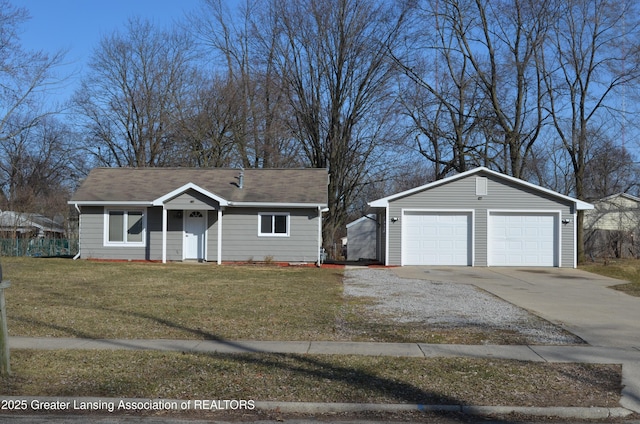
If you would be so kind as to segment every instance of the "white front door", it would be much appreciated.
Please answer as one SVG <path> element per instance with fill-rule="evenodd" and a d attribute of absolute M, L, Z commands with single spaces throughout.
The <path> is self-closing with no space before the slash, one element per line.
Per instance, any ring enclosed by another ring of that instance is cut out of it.
<path fill-rule="evenodd" d="M 200 211 L 185 211 L 185 217 L 184 252 L 184 259 L 195 259 L 200 260 L 205 259 L 205 231 L 206 227 L 205 222 L 206 212 Z"/>

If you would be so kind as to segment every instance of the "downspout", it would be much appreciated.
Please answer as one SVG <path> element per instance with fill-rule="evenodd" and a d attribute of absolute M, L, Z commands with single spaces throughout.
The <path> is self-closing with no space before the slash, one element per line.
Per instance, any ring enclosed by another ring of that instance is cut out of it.
<path fill-rule="evenodd" d="M 222 261 L 222 223 L 223 215 L 221 206 L 218 206 L 217 217 L 217 227 L 218 225 L 217 232 L 217 265 L 221 265 Z"/>
<path fill-rule="evenodd" d="M 390 222 L 389 211 L 390 209 L 388 204 L 385 209 L 385 224 L 386 228 L 385 241 L 384 252 L 385 250 L 385 266 L 389 266 L 389 235 L 391 230 L 390 226 Z"/>
<path fill-rule="evenodd" d="M 573 209 L 573 237 L 573 269 L 577 268 L 577 257 L 578 253 L 577 248 L 577 204 L 574 204 Z M 559 267 L 562 267 L 562 256 L 558 257 L 559 263 Z M 560 224 L 560 232 L 562 229 L 562 224 Z M 562 218 L 561 213 L 560 215 L 560 221 Z"/>
<path fill-rule="evenodd" d="M 320 206 L 319 205 L 317 209 L 318 213 L 318 241 L 317 252 L 318 256 L 316 265 L 319 267 L 322 265 L 322 207 Z"/>
<path fill-rule="evenodd" d="M 77 203 L 74 204 L 79 216 L 78 236 L 78 253 L 73 257 L 73 261 L 79 259 L 81 255 L 80 248 L 80 241 L 81 239 L 80 234 L 82 226 L 81 224 L 82 216 L 81 211 Z"/>

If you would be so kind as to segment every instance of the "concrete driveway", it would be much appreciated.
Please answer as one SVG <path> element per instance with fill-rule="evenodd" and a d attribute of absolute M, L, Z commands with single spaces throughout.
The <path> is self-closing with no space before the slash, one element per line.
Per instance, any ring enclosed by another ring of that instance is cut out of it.
<path fill-rule="evenodd" d="M 640 298 L 627 295 L 609 287 L 623 282 L 619 280 L 601 276 L 576 269 L 558 268 L 518 268 L 495 267 L 487 268 L 424 266 L 408 266 L 391 269 L 398 277 L 444 282 L 472 284 L 520 307 L 524 308 L 549 321 L 559 325 L 578 336 L 593 346 L 632 347 L 640 349 Z"/>

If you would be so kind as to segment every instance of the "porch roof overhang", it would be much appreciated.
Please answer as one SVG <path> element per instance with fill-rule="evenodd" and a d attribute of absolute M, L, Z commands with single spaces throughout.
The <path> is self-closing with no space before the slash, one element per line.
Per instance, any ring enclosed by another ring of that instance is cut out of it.
<path fill-rule="evenodd" d="M 215 194 L 208 191 L 193 183 L 190 182 L 156 199 L 151 202 L 151 206 L 162 206 L 169 200 L 189 190 L 193 190 L 205 196 L 218 202 L 220 206 L 228 206 L 229 202 L 225 199 Z"/>

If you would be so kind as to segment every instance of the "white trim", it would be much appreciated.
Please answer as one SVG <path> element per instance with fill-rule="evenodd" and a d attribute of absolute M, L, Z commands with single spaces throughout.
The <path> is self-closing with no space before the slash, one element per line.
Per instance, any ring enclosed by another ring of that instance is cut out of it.
<path fill-rule="evenodd" d="M 493 266 L 492 264 L 490 238 L 491 240 L 491 213 L 507 213 L 527 215 L 538 215 L 542 214 L 547 215 L 551 214 L 555 216 L 556 220 L 555 230 L 557 231 L 556 250 L 556 256 L 554 259 L 554 264 L 557 260 L 557 265 L 554 265 L 554 267 L 562 268 L 562 210 L 542 210 L 520 209 L 487 209 L 487 246 L 486 250 L 487 258 L 487 267 Z"/>
<path fill-rule="evenodd" d="M 261 207 L 268 208 L 272 207 L 293 208 L 310 208 L 314 209 L 321 207 L 323 211 L 328 210 L 326 203 L 289 203 L 267 202 L 231 202 L 221 198 L 209 192 L 196 190 L 209 197 L 219 202 L 220 206 L 243 207 Z M 70 201 L 66 203 L 81 206 L 117 206 L 138 207 L 161 206 L 163 202 L 171 193 L 178 192 L 169 198 L 169 199 L 178 195 L 183 192 L 178 189 L 153 201 Z"/>
<path fill-rule="evenodd" d="M 257 207 L 272 208 L 311 208 L 315 209 L 319 207 L 323 208 L 327 207 L 327 204 L 309 203 L 289 203 L 267 202 L 228 202 L 228 206 L 237 207 Z"/>
<path fill-rule="evenodd" d="M 147 214 L 148 212 L 146 208 L 109 208 L 105 207 L 103 210 L 103 247 L 146 247 L 147 225 Z M 126 231 L 125 229 L 128 222 L 128 212 L 140 212 L 142 215 L 142 242 L 126 242 Z M 109 234 L 110 212 L 123 212 L 123 242 L 115 242 L 109 241 Z"/>
<path fill-rule="evenodd" d="M 76 201 L 70 201 L 69 204 L 73 204 L 79 206 L 104 206 L 102 207 L 110 206 L 114 206 L 138 208 L 145 208 L 153 205 L 151 202 L 139 201 Z"/>
<path fill-rule="evenodd" d="M 290 237 L 290 212 L 270 212 L 264 211 L 266 212 L 258 212 L 258 237 Z M 275 220 L 272 222 L 273 226 L 272 228 L 273 232 L 269 233 L 262 233 L 261 222 L 261 217 L 266 215 L 267 216 L 286 216 L 286 233 L 275 233 Z"/>
<path fill-rule="evenodd" d="M 227 200 L 219 196 L 204 189 L 193 183 L 190 182 L 156 199 L 151 202 L 153 206 L 161 206 L 165 202 L 191 189 L 212 199 L 218 202 L 220 206 L 226 206 L 229 202 Z"/>
<path fill-rule="evenodd" d="M 504 179 L 523 186 L 528 187 L 546 194 L 574 203 L 577 209 L 582 210 L 586 210 L 595 208 L 592 204 L 570 197 L 514 177 L 491 170 L 485 167 L 480 167 L 464 172 L 439 180 L 408 190 L 367 203 L 372 207 L 384 207 L 388 205 L 390 201 L 416 193 L 425 190 L 478 173 L 484 172 L 496 177 Z"/>
<path fill-rule="evenodd" d="M 442 209 L 420 208 L 401 208 L 401 223 L 400 246 L 401 266 L 405 266 L 405 250 L 404 246 L 406 226 L 405 223 L 405 213 L 420 212 L 427 214 L 469 214 L 469 223 L 468 230 L 470 233 L 470 237 L 468 249 L 470 248 L 470 252 L 467 252 L 468 256 L 470 253 L 470 264 L 466 266 L 475 266 L 475 209 Z"/>

